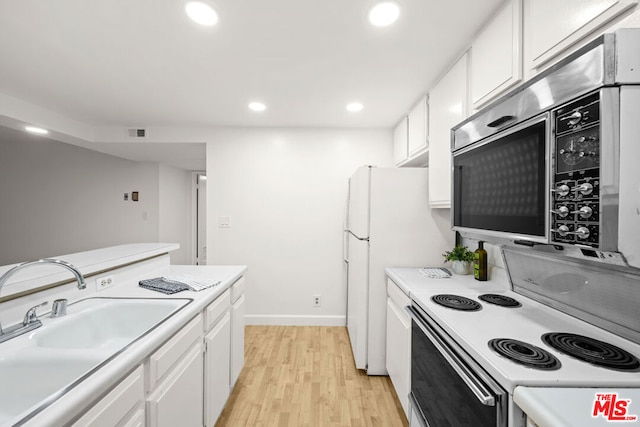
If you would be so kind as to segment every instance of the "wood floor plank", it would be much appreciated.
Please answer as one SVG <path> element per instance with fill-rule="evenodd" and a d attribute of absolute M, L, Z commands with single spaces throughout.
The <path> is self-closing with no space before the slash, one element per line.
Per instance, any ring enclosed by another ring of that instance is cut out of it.
<path fill-rule="evenodd" d="M 346 328 L 340 327 L 252 326 L 245 326 L 245 365 L 216 427 L 256 426 L 301 427 L 407 427 L 408 423 L 389 378 L 385 376 L 369 376 L 355 368 Z"/>

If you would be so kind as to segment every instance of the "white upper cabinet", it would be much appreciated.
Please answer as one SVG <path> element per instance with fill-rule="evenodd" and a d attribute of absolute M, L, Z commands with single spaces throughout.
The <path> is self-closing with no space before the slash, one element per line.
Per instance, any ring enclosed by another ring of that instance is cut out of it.
<path fill-rule="evenodd" d="M 522 77 L 522 0 L 511 0 L 504 5 L 482 31 L 472 44 L 471 57 L 471 90 L 473 109 L 479 109 L 511 87 L 521 81 Z"/>
<path fill-rule="evenodd" d="M 407 166 L 411 167 L 426 166 L 428 162 L 428 99 L 425 94 L 410 111 L 407 116 L 402 119 L 394 129 L 394 163 L 398 166 Z"/>
<path fill-rule="evenodd" d="M 399 165 L 406 161 L 408 157 L 408 118 L 405 116 L 396 126 L 393 133 L 394 155 L 394 164 Z"/>
<path fill-rule="evenodd" d="M 408 153 L 410 158 L 428 150 L 427 130 L 428 120 L 427 115 L 428 105 L 426 95 L 419 100 L 419 102 L 410 110 L 408 117 Z"/>
<path fill-rule="evenodd" d="M 468 95 L 467 84 L 468 54 L 464 54 L 432 90 L 429 95 L 430 106 L 429 111 L 429 157 L 429 204 L 431 208 L 449 208 L 451 204 L 451 128 L 466 118 L 468 106 L 467 99 Z"/>
<path fill-rule="evenodd" d="M 548 62 L 564 53 L 572 46 L 626 10 L 636 5 L 639 0 L 525 0 L 525 57 L 527 69 L 533 69 L 540 68 Z"/>

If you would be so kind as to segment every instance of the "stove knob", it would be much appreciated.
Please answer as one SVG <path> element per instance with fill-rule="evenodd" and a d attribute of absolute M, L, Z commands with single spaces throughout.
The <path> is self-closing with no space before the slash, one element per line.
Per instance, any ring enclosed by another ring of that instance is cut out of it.
<path fill-rule="evenodd" d="M 578 238 L 579 239 L 586 239 L 589 237 L 590 233 L 589 229 L 583 226 L 580 226 L 576 231 L 571 234 L 575 234 Z"/>
<path fill-rule="evenodd" d="M 566 118 L 568 118 L 568 124 L 572 126 L 574 126 L 580 123 L 583 117 L 581 112 L 577 111 L 576 111 Z"/>
<path fill-rule="evenodd" d="M 562 184 L 551 190 L 552 192 L 556 192 L 559 196 L 564 197 L 568 195 L 571 190 L 568 185 L 564 184 Z"/>
<path fill-rule="evenodd" d="M 592 208 L 588 206 L 584 206 L 579 209 L 580 210 L 573 211 L 570 213 L 577 213 L 583 218 L 588 218 L 592 216 L 593 212 Z"/>
<path fill-rule="evenodd" d="M 557 208 L 559 209 L 553 210 L 551 210 L 551 212 L 557 214 L 559 217 L 564 218 L 570 213 L 569 210 L 570 209 L 566 206 L 561 206 Z"/>
<path fill-rule="evenodd" d="M 565 225 L 561 225 L 556 229 L 551 229 L 552 232 L 556 232 L 557 233 L 562 237 L 564 237 L 570 234 L 569 228 Z"/>
<path fill-rule="evenodd" d="M 584 183 L 577 187 L 577 189 L 580 193 L 584 195 L 588 195 L 592 193 L 593 191 L 593 186 L 591 183 L 587 182 Z"/>

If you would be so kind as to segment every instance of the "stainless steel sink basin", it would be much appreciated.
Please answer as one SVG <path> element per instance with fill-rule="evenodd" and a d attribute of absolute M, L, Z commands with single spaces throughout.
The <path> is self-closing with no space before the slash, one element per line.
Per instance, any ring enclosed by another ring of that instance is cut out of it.
<path fill-rule="evenodd" d="M 134 298 L 89 298 L 69 305 L 66 316 L 54 319 L 42 317 L 43 325 L 30 334 L 26 334 L 0 344 L 0 425 L 13 424 L 46 406 L 120 354 L 129 346 L 143 337 L 189 303 L 191 299 Z"/>

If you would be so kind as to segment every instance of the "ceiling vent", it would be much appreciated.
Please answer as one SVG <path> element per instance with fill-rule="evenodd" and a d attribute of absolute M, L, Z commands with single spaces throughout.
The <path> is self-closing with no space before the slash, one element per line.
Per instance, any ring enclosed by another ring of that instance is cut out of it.
<path fill-rule="evenodd" d="M 128 129 L 128 133 L 129 137 L 134 138 L 145 138 L 146 136 L 146 129 Z"/>

